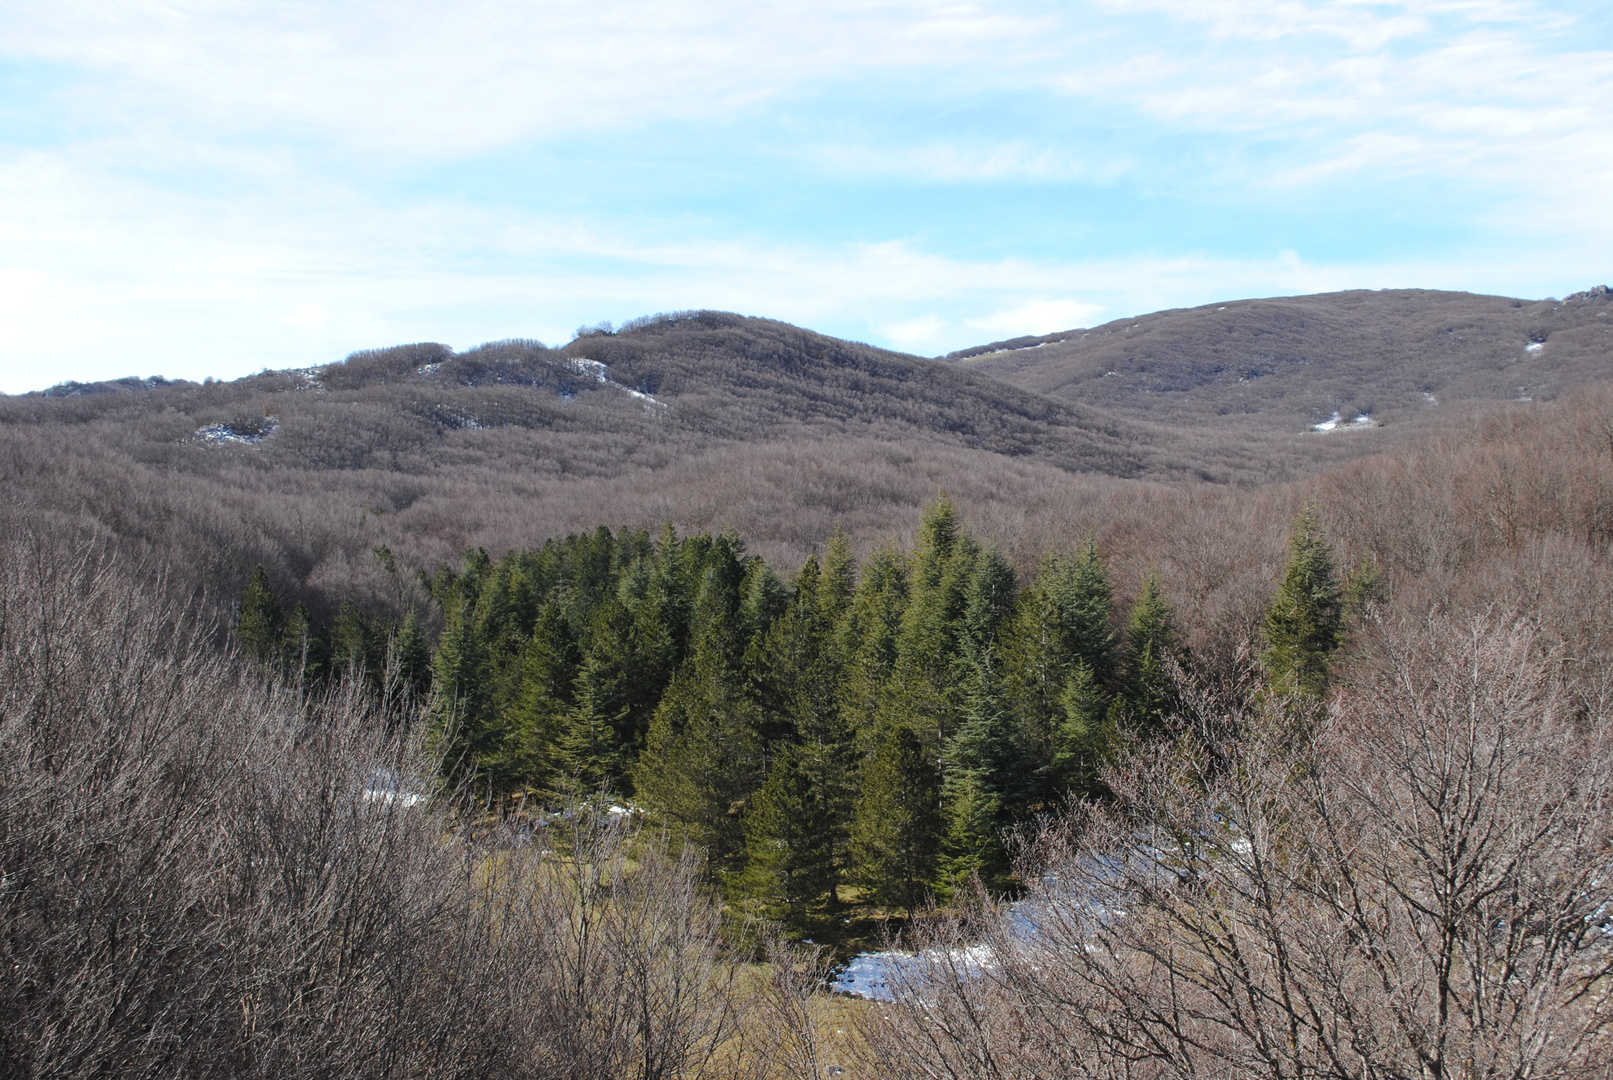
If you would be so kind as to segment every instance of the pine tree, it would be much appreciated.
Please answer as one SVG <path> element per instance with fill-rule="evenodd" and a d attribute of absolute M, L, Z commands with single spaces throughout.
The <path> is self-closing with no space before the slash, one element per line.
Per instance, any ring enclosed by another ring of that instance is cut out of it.
<path fill-rule="evenodd" d="M 864 566 L 860 584 L 840 625 L 838 650 L 846 659 L 845 675 L 839 699 L 844 724 L 856 739 L 861 753 L 872 754 L 883 738 L 876 721 L 886 700 L 886 691 L 897 662 L 899 636 L 909 598 L 909 581 L 905 559 L 893 546 L 877 549 Z"/>
<path fill-rule="evenodd" d="M 936 873 L 939 853 L 939 779 L 921 738 L 907 725 L 891 728 L 865 766 L 850 835 L 852 879 L 862 885 L 869 899 L 884 906 L 906 909 L 909 917 L 927 895 Z"/>
<path fill-rule="evenodd" d="M 281 662 L 289 677 L 305 684 L 315 683 L 324 678 L 327 672 L 328 651 L 327 644 L 314 625 L 310 611 L 300 600 L 287 618 L 281 638 Z"/>
<path fill-rule="evenodd" d="M 486 650 L 475 624 L 462 605 L 452 612 L 441 636 L 434 659 L 434 680 L 437 691 L 431 718 L 433 737 L 451 775 L 461 779 L 479 771 L 487 762 L 496 746 L 496 738 L 490 738 L 487 710 Z"/>
<path fill-rule="evenodd" d="M 1315 506 L 1307 506 L 1299 515 L 1288 541 L 1289 557 L 1282 580 L 1266 612 L 1263 628 L 1265 647 L 1260 660 L 1276 691 L 1311 697 L 1321 696 L 1327 685 L 1331 657 L 1343 638 L 1343 595 L 1335 576 L 1332 549 L 1321 532 Z"/>
<path fill-rule="evenodd" d="M 339 610 L 330 634 L 330 670 L 334 676 L 359 675 L 374 689 L 379 689 L 383 673 L 384 657 L 378 657 L 381 636 L 361 611 L 345 603 Z"/>
<path fill-rule="evenodd" d="M 423 701 L 431 688 L 432 670 L 432 654 L 415 611 L 411 608 L 389 646 L 388 665 L 389 675 L 397 680 L 394 690 L 402 699 L 395 703 L 406 706 L 413 702 Z"/>
<path fill-rule="evenodd" d="M 1145 576 L 1129 617 L 1122 654 L 1123 708 L 1132 724 L 1146 732 L 1156 729 L 1173 704 L 1173 679 L 1169 669 L 1172 661 L 1180 659 L 1173 613 L 1165 597 L 1157 571 L 1150 570 Z"/>
<path fill-rule="evenodd" d="M 765 782 L 750 801 L 744 820 L 747 862 L 743 891 L 761 904 L 768 917 L 783 918 L 798 927 L 805 922 L 809 909 L 827 898 L 832 904 L 840 873 L 834 837 L 842 825 L 830 789 L 836 785 L 837 764 L 807 745 L 785 746 L 774 759 Z"/>
<path fill-rule="evenodd" d="M 613 713 L 603 702 L 604 695 L 597 693 L 598 682 L 592 677 L 591 660 L 585 662 L 577 680 L 579 688 L 574 705 L 562 713 L 546 759 L 544 772 L 555 778 L 552 782 L 559 790 L 576 795 L 584 795 L 597 790 L 619 776 L 622 770 L 621 749 L 617 732 L 622 718 L 619 712 Z"/>
<path fill-rule="evenodd" d="M 1072 768 L 1068 704 L 1074 682 L 1082 717 L 1096 710 L 1099 727 L 1110 706 L 1107 688 L 1113 683 L 1115 669 L 1112 590 L 1106 565 L 1090 533 L 1082 549 L 1074 554 L 1054 554 L 1044 559 L 1030 587 L 1025 591 L 1003 645 L 1006 688 L 1028 764 L 1039 776 L 1031 801 L 1052 802 L 1063 798 L 1073 787 L 1086 788 Z"/>
<path fill-rule="evenodd" d="M 275 596 L 264 568 L 259 564 L 251 574 L 240 599 L 236 629 L 236 638 L 245 654 L 264 664 L 280 665 L 281 643 L 285 618 L 283 610 Z"/>
<path fill-rule="evenodd" d="M 762 779 L 762 747 L 756 733 L 760 717 L 741 680 L 738 666 L 740 569 L 737 546 L 721 538 L 711 545 L 691 619 L 692 653 L 675 675 L 652 720 L 644 748 L 630 774 L 639 800 L 692 842 L 706 848 L 710 869 L 720 879 L 733 872 L 733 862 L 744 846 L 739 811 Z"/>
<path fill-rule="evenodd" d="M 880 726 L 907 724 L 915 729 L 936 754 L 961 721 L 961 658 L 970 585 L 980 553 L 977 544 L 961 529 L 954 506 L 944 496 L 924 514 L 912 563 L 911 592 L 896 644 L 896 659 L 891 677 L 881 695 Z"/>
<path fill-rule="evenodd" d="M 1101 794 L 1098 772 L 1113 738 L 1108 719 L 1114 699 L 1101 688 L 1091 669 L 1078 661 L 1071 672 L 1060 699 L 1061 713 L 1053 733 L 1051 758 L 1044 772 L 1045 789 L 1055 798 L 1070 796 L 1079 798 Z"/>
<path fill-rule="evenodd" d="M 548 788 L 559 778 L 570 774 L 576 763 L 565 761 L 558 745 L 577 702 L 577 686 L 583 661 L 575 636 L 558 600 L 551 599 L 542 609 L 523 655 L 521 693 L 509 731 L 510 770 L 522 783 Z M 591 792 L 599 783 L 597 776 L 587 786 Z M 595 680 L 586 680 L 592 693 Z"/>
<path fill-rule="evenodd" d="M 947 744 L 943 758 L 942 798 L 944 831 L 937 892 L 949 896 L 977 876 L 989 885 L 999 885 L 1008 868 L 1001 835 L 1009 820 L 1008 789 L 1014 763 L 1008 716 L 1000 697 L 985 688 L 972 699 L 967 717 Z"/>

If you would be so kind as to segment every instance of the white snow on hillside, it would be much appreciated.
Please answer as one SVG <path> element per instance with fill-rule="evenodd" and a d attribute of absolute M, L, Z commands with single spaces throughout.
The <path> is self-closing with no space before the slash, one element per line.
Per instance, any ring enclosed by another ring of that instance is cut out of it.
<path fill-rule="evenodd" d="M 1360 413 L 1352 420 L 1347 422 L 1343 420 L 1339 411 L 1335 411 L 1329 419 L 1313 426 L 1310 430 L 1316 433 L 1325 433 L 1349 430 L 1358 430 L 1378 426 L 1368 413 Z"/>

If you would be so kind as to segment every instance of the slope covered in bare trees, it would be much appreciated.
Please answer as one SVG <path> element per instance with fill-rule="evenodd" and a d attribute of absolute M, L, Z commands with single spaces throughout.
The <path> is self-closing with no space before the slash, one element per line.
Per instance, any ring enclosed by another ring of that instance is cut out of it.
<path fill-rule="evenodd" d="M 1430 290 L 1362 291 L 1228 302 L 1191 309 L 1162 311 L 1099 326 L 1000 342 L 954 353 L 948 358 L 1028 390 L 1153 421 L 1298 432 L 1338 415 L 1346 424 L 1360 415 L 1393 427 L 1423 424 L 1440 410 L 1475 402 L 1550 399 L 1613 374 L 1613 301 L 1604 285 L 1560 300 L 1533 301 Z"/>

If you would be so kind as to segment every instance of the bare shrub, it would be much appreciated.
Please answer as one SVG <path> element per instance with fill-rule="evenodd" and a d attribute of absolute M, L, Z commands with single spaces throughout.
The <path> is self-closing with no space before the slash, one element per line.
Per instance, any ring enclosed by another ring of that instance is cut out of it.
<path fill-rule="evenodd" d="M 1560 677 L 1560 661 L 1522 620 L 1486 618 L 1379 635 L 1361 672 L 1323 715 L 1299 716 L 1274 704 L 1191 718 L 1219 747 L 1186 736 L 1110 776 L 1119 805 L 1087 808 L 1043 832 L 1025 869 L 1034 885 L 1011 916 L 982 911 L 980 931 L 956 923 L 931 929 L 923 956 L 898 983 L 898 1001 L 866 1027 L 870 1044 L 893 1076 L 1292 1077 L 1606 1077 L 1613 1052 L 1613 944 L 1607 927 L 1613 904 L 1613 764 L 1606 716 L 1581 714 Z"/>
<path fill-rule="evenodd" d="M 665 1077 L 705 1076 L 736 1034 L 738 999 L 694 857 L 674 855 L 584 806 L 528 832 L 467 819 L 450 793 L 431 788 L 436 770 L 407 734 L 392 736 L 357 690 L 346 686 L 314 699 L 246 673 L 211 648 L 212 632 L 151 590 L 130 585 L 107 559 L 40 546 L 7 548 L 0 566 L 0 965 L 0 1076 Z"/>

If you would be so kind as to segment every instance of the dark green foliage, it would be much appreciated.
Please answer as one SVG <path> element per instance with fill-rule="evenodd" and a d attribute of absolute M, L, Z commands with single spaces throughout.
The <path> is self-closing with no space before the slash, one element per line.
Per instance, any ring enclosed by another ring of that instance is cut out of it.
<path fill-rule="evenodd" d="M 840 873 L 840 846 L 836 841 L 845 824 L 843 810 L 835 794 L 844 787 L 843 765 L 816 745 L 787 745 L 773 761 L 765 782 L 749 802 L 744 825 L 747 864 L 743 880 L 744 892 L 760 905 L 765 914 L 801 925 L 811 908 L 827 900 L 832 907 Z"/>
<path fill-rule="evenodd" d="M 235 632 L 237 641 L 244 652 L 263 664 L 278 664 L 285 618 L 283 610 L 271 587 L 266 571 L 260 564 L 253 571 L 241 595 Z"/>
<path fill-rule="evenodd" d="M 323 679 L 328 672 L 328 644 L 319 632 L 305 603 L 299 600 L 286 620 L 281 639 L 281 663 L 283 668 L 294 681 L 313 683 Z"/>
<path fill-rule="evenodd" d="M 904 725 L 890 729 L 864 769 L 850 837 L 852 877 L 875 903 L 911 912 L 926 899 L 935 876 L 940 849 L 939 777 L 922 740 L 911 728 Z"/>
<path fill-rule="evenodd" d="M 1265 647 L 1260 659 L 1276 690 L 1315 698 L 1326 689 L 1331 656 L 1341 643 L 1345 597 L 1335 575 L 1332 549 L 1321 532 L 1315 507 L 1310 505 L 1299 514 L 1289 539 L 1289 558 L 1284 575 L 1266 613 L 1262 631 Z M 1358 589 L 1370 588 L 1370 583 L 1364 580 Z"/>
<path fill-rule="evenodd" d="M 645 747 L 631 773 L 638 800 L 690 841 L 706 849 L 711 869 L 718 874 L 731 873 L 743 843 L 740 813 L 746 798 L 758 786 L 763 770 L 762 744 L 756 733 L 758 712 L 742 691 L 716 636 L 708 636 L 675 678 L 652 721 Z"/>
<path fill-rule="evenodd" d="M 1042 773 L 1043 789 L 1053 799 L 1090 797 L 1101 793 L 1097 774 L 1113 738 L 1109 719 L 1114 699 L 1102 689 L 1091 669 L 1078 661 L 1068 678 L 1060 700 L 1060 713 L 1051 736 L 1051 753 Z"/>
<path fill-rule="evenodd" d="M 397 689 L 406 695 L 409 701 L 422 701 L 430 690 L 432 678 L 432 654 L 425 632 L 415 611 L 411 608 L 392 641 L 389 663 L 395 667 L 394 674 L 398 683 Z"/>
<path fill-rule="evenodd" d="M 1018 738 L 1039 776 L 1027 797 L 1034 802 L 1057 802 L 1072 790 L 1083 794 L 1089 785 L 1086 744 L 1084 732 L 1098 730 L 1111 705 L 1109 690 L 1116 675 L 1112 588 L 1106 565 L 1090 533 L 1082 549 L 1074 555 L 1059 552 L 1044 559 L 1032 584 L 1021 596 L 1018 611 L 1004 643 L 1005 688 L 1017 719 Z M 1071 701 L 1078 701 L 1075 720 L 1070 712 Z"/>
<path fill-rule="evenodd" d="M 1173 612 L 1165 597 L 1157 572 L 1151 571 L 1144 576 L 1141 588 L 1130 612 L 1122 653 L 1122 708 L 1129 722 L 1143 733 L 1152 733 L 1173 704 L 1173 680 L 1170 670 L 1171 663 L 1180 659 Z"/>

